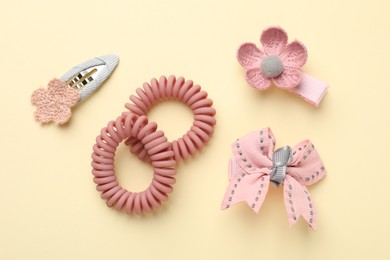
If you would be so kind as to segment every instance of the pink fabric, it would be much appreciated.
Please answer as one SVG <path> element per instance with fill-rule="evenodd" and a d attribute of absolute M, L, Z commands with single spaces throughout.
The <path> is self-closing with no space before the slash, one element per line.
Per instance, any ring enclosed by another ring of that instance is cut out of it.
<path fill-rule="evenodd" d="M 240 64 L 247 69 L 246 74 L 246 81 L 253 87 L 262 90 L 268 89 L 273 82 L 277 87 L 289 90 L 301 96 L 311 104 L 318 106 L 327 89 L 327 85 L 323 82 L 318 80 L 313 84 L 306 84 L 305 77 L 300 68 L 306 63 L 308 54 L 306 48 L 301 42 L 296 40 L 288 44 L 288 37 L 286 32 L 280 27 L 269 27 L 262 32 L 260 39 L 264 49 L 258 48 L 254 43 L 245 43 L 240 46 L 237 52 L 237 58 Z M 281 61 L 284 68 L 282 73 L 276 77 L 270 78 L 264 75 L 260 68 L 262 61 L 266 56 L 277 56 Z M 321 92 L 321 95 L 315 94 L 315 96 L 310 95 L 313 92 Z M 303 87 L 306 91 L 299 92 Z"/>
<path fill-rule="evenodd" d="M 245 202 L 258 214 L 269 187 L 271 173 L 273 165 L 272 158 L 275 146 L 275 138 L 269 127 L 263 129 L 251 133 L 238 140 L 232 145 L 233 157 L 230 161 L 229 168 L 229 178 L 230 182 L 222 203 L 221 208 L 226 209 L 240 202 Z M 286 177 L 284 181 L 284 201 L 288 217 L 290 224 L 295 224 L 300 215 L 306 220 L 314 230 L 317 226 L 317 215 L 315 206 L 311 198 L 310 194 L 305 186 L 314 184 L 325 176 L 326 172 L 322 162 L 314 146 L 308 139 L 292 147 L 293 157 L 291 162 L 287 167 Z"/>
<path fill-rule="evenodd" d="M 70 119 L 71 115 L 71 108 L 80 100 L 80 96 L 77 90 L 66 86 L 65 82 L 59 79 L 52 79 L 48 84 L 48 89 L 41 88 L 34 91 L 31 97 L 32 103 L 37 106 L 37 110 L 33 113 L 36 120 L 42 123 L 47 123 L 53 121 L 57 124 L 64 124 Z"/>
<path fill-rule="evenodd" d="M 307 102 L 317 107 L 320 103 L 326 93 L 328 86 L 327 84 L 308 74 L 304 73 L 303 72 L 302 81 L 296 88 L 295 88 L 288 90 L 300 96 Z"/>

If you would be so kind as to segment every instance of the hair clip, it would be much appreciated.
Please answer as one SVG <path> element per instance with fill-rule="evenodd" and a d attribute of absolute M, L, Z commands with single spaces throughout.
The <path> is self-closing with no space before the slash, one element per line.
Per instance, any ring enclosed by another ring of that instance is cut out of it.
<path fill-rule="evenodd" d="M 162 202 L 168 199 L 168 194 L 173 191 L 176 172 L 175 166 L 182 159 L 186 160 L 200 150 L 213 134 L 215 122 L 215 110 L 212 106 L 212 100 L 207 98 L 208 94 L 190 80 L 186 80 L 182 77 L 169 76 L 169 77 L 161 76 L 159 80 L 153 78 L 150 83 L 144 83 L 143 87 L 136 90 L 137 95 L 130 95 L 131 103 L 126 103 L 125 107 L 131 111 L 125 112 L 114 121 L 109 122 L 107 126 L 103 128 L 96 139 L 96 143 L 93 147 L 92 162 L 94 181 L 97 185 L 97 190 L 101 192 L 101 197 L 107 201 L 107 206 L 112 207 L 119 211 L 123 210 L 128 214 L 142 214 L 150 212 L 161 206 Z M 151 107 L 160 101 L 166 99 L 173 99 L 181 101 L 193 110 L 194 120 L 193 126 L 181 137 L 169 143 L 162 130 L 157 131 L 157 123 L 148 121 L 146 115 Z M 120 186 L 115 175 L 114 159 L 117 146 L 124 140 L 130 148 L 131 153 L 137 155 L 139 159 L 151 163 L 154 171 L 153 179 L 149 187 L 141 192 L 131 192 Z"/>
<path fill-rule="evenodd" d="M 264 49 L 258 48 L 254 43 L 245 43 L 240 46 L 237 52 L 237 58 L 240 64 L 246 68 L 246 81 L 253 87 L 262 90 L 268 89 L 272 82 L 278 87 L 287 90 L 300 96 L 309 103 L 318 107 L 329 86 L 320 80 L 308 74 L 302 72 L 301 68 L 306 62 L 308 56 L 306 48 L 300 41 L 296 40 L 288 44 L 288 37 L 286 32 L 280 27 L 269 27 L 262 32 L 260 39 Z"/>
<path fill-rule="evenodd" d="M 71 118 L 71 108 L 77 103 L 82 101 L 102 85 L 105 80 L 110 76 L 119 63 L 119 58 L 115 55 L 111 54 L 108 55 L 97 57 L 91 59 L 74 67 L 64 74 L 60 79 L 56 78 L 50 81 L 47 88 L 41 88 L 34 91 L 31 97 L 32 103 L 38 107 L 34 113 L 35 119 L 41 123 L 46 123 L 53 121 L 57 124 L 64 124 Z"/>
<path fill-rule="evenodd" d="M 308 140 L 303 141 L 292 148 L 287 146 L 278 149 L 274 151 L 275 143 L 275 138 L 270 128 L 264 128 L 259 131 L 253 132 L 236 141 L 232 146 L 233 157 L 230 161 L 229 170 L 229 178 L 230 182 L 223 200 L 221 208 L 226 209 L 240 202 L 245 202 L 258 214 L 268 190 L 270 181 L 278 188 L 280 184 L 284 184 L 284 202 L 288 215 L 288 219 L 291 225 L 296 223 L 297 219 L 301 216 L 307 221 L 313 230 L 316 230 L 317 220 L 317 215 L 315 206 L 305 185 L 310 185 L 315 183 L 322 179 L 326 174 L 324 166 L 313 144 Z"/>

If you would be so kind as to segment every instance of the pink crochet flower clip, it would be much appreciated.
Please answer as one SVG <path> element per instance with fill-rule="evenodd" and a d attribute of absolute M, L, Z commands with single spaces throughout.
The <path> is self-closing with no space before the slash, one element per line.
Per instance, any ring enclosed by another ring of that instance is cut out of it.
<path fill-rule="evenodd" d="M 79 93 L 76 89 L 67 87 L 65 82 L 59 79 L 55 78 L 48 83 L 48 89 L 41 88 L 34 91 L 31 97 L 32 103 L 37 106 L 37 110 L 33 113 L 36 120 L 42 123 L 47 123 L 53 121 L 57 124 L 63 124 L 69 120 L 71 116 L 71 108 L 79 101 L 80 97 Z"/>
<path fill-rule="evenodd" d="M 32 103 L 38 107 L 34 114 L 35 119 L 41 123 L 48 123 L 53 120 L 56 124 L 62 125 L 67 122 L 70 118 L 72 114 L 71 109 L 76 103 L 84 100 L 92 93 L 99 88 L 112 73 L 117 66 L 120 58 L 113 54 L 95 57 L 69 69 L 60 79 L 55 78 L 48 83 L 48 89 L 41 88 L 33 92 L 31 99 Z"/>
<path fill-rule="evenodd" d="M 262 32 L 260 39 L 264 49 L 258 48 L 254 43 L 245 43 L 240 46 L 237 52 L 237 58 L 240 64 L 246 68 L 246 79 L 249 84 L 255 88 L 262 90 L 268 89 L 273 82 L 277 87 L 288 90 L 301 96 L 308 102 L 316 106 L 318 106 L 326 92 L 328 87 L 327 84 L 301 71 L 301 67 L 306 63 L 308 54 L 306 48 L 300 41 L 296 40 L 288 44 L 288 37 L 286 32 L 280 27 L 269 27 Z"/>

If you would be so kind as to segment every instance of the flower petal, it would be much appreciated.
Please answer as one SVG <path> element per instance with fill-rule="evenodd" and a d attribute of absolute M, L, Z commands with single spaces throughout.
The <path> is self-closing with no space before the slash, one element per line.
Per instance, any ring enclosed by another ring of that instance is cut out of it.
<path fill-rule="evenodd" d="M 268 55 L 278 55 L 282 53 L 286 46 L 288 41 L 288 37 L 287 34 L 282 28 L 278 27 L 270 27 L 266 29 L 265 29 L 262 33 L 260 40 L 263 45 L 264 49 L 264 52 Z"/>
<path fill-rule="evenodd" d="M 258 49 L 256 45 L 252 43 L 243 43 L 239 48 L 237 52 L 237 58 L 239 62 L 242 66 L 246 68 L 250 68 L 259 67 L 261 62 L 261 60 L 264 56 L 264 53 L 259 49 Z"/>
<path fill-rule="evenodd" d="M 286 67 L 300 68 L 306 63 L 308 54 L 307 53 L 306 47 L 300 42 L 296 40 L 287 45 L 287 46 L 283 52 L 280 56 L 281 59 L 285 67 L 288 66 Z"/>
<path fill-rule="evenodd" d="M 53 121 L 57 124 L 63 124 L 67 122 L 70 118 L 72 114 L 71 111 L 72 110 L 68 107 L 63 106 L 63 107 L 58 108 L 53 115 Z"/>
<path fill-rule="evenodd" d="M 48 84 L 48 88 L 47 89 L 51 92 L 55 93 L 58 92 L 63 92 L 61 91 L 67 88 L 67 87 L 64 81 L 61 80 L 57 78 L 53 78 Z"/>
<path fill-rule="evenodd" d="M 34 113 L 33 112 L 34 117 L 38 122 L 43 123 L 47 123 L 51 121 L 52 121 L 52 117 L 48 113 L 45 108 L 46 107 L 38 107 Z"/>
<path fill-rule="evenodd" d="M 287 67 L 286 67 L 281 75 L 273 79 L 275 84 L 279 87 L 282 88 L 293 88 L 300 84 L 300 83 L 302 80 L 302 72 L 298 69 Z"/>
<path fill-rule="evenodd" d="M 48 94 L 48 92 L 47 90 L 43 88 L 40 88 L 36 90 L 32 93 L 31 100 L 32 104 L 36 105 L 37 106 L 41 106 L 44 102 L 45 104 L 45 100 Z"/>
<path fill-rule="evenodd" d="M 80 95 L 78 91 L 79 90 L 77 90 L 73 88 L 66 88 L 61 99 L 61 103 L 69 107 L 73 107 L 80 99 Z"/>
<path fill-rule="evenodd" d="M 271 84 L 271 80 L 265 77 L 261 72 L 259 68 L 253 68 L 246 71 L 246 79 L 250 85 L 256 88 L 263 90 L 268 88 Z"/>

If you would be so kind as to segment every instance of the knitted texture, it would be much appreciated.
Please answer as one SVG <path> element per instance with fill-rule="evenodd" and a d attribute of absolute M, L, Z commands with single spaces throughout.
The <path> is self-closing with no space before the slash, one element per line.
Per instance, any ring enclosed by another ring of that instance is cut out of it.
<path fill-rule="evenodd" d="M 240 64 L 246 68 L 246 81 L 253 87 L 262 90 L 269 88 L 273 82 L 278 87 L 289 91 L 300 96 L 307 102 L 318 107 L 328 88 L 327 84 L 301 71 L 301 67 L 306 63 L 308 54 L 304 45 L 300 42 L 296 40 L 288 44 L 288 37 L 286 32 L 281 27 L 269 27 L 262 32 L 260 39 L 264 49 L 258 48 L 254 43 L 245 43 L 240 46 L 237 52 L 237 58 Z"/>
<path fill-rule="evenodd" d="M 72 88 L 67 87 L 64 81 L 55 78 L 48 83 L 47 89 L 43 88 L 38 89 L 34 91 L 31 97 L 32 102 L 37 108 L 34 114 L 36 120 L 42 123 L 47 123 L 53 121 L 57 124 L 64 124 L 70 119 L 71 115 L 71 108 L 80 100 L 80 96 L 77 90 Z"/>
<path fill-rule="evenodd" d="M 272 160 L 275 146 L 275 138 L 270 128 L 264 128 L 259 131 L 253 132 L 239 139 L 232 145 L 233 157 L 230 161 L 229 172 L 229 178 L 230 182 L 223 200 L 221 208 L 226 209 L 240 202 L 245 202 L 257 213 L 259 212 L 269 187 L 270 179 L 274 165 Z M 298 144 L 292 148 L 292 159 L 287 165 L 285 177 L 283 181 L 284 201 L 290 224 L 294 224 L 298 220 L 299 216 L 303 217 L 313 229 L 316 229 L 317 221 L 317 216 L 316 209 L 309 192 L 305 186 L 314 184 L 323 178 L 327 174 L 317 151 L 309 140 L 305 140 Z"/>
<path fill-rule="evenodd" d="M 301 42 L 297 41 L 287 44 L 288 38 L 287 34 L 281 27 L 271 27 L 264 30 L 261 36 L 260 40 L 263 45 L 263 49 L 258 48 L 254 43 L 245 43 L 241 45 L 237 53 L 237 58 L 240 64 L 247 69 L 246 74 L 246 79 L 251 86 L 260 89 L 265 89 L 269 88 L 272 82 L 279 87 L 289 89 L 296 87 L 302 81 L 302 73 L 299 69 L 306 63 L 307 57 L 307 52 L 305 47 Z M 274 57 L 273 61 L 270 65 L 269 62 L 263 63 L 270 57 Z M 281 64 L 277 64 L 280 60 Z M 275 57 L 279 58 L 277 61 Z M 278 66 L 274 67 L 276 63 Z"/>

